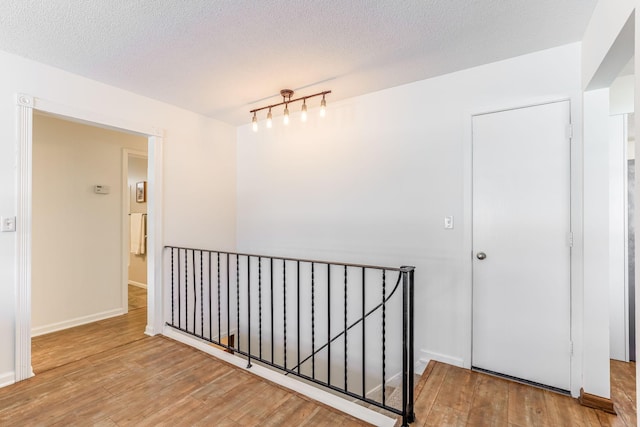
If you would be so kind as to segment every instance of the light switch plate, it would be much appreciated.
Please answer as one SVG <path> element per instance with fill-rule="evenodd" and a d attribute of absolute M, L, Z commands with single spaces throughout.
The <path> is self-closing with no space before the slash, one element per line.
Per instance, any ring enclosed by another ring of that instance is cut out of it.
<path fill-rule="evenodd" d="M 0 231 L 5 232 L 15 232 L 16 230 L 16 218 L 14 217 L 0 217 Z"/>
<path fill-rule="evenodd" d="M 454 227 L 454 225 L 453 216 L 446 216 L 444 219 L 444 228 L 447 229 L 453 229 Z"/>

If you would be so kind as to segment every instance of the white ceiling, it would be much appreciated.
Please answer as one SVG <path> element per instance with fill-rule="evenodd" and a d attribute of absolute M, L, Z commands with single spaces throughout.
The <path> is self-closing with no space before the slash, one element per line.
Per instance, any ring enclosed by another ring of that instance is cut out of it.
<path fill-rule="evenodd" d="M 23 56 L 237 125 L 250 122 L 248 110 L 278 101 L 280 88 L 292 88 L 302 95 L 330 89 L 329 102 L 581 40 L 597 0 L 137 0 L 3 0 L 0 4 L 0 49 Z"/>

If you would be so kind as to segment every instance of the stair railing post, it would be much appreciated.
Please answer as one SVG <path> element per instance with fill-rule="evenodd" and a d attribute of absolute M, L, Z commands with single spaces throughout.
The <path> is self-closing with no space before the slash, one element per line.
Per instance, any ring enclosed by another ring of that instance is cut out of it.
<path fill-rule="evenodd" d="M 406 266 L 402 266 L 402 299 L 403 321 L 402 348 L 402 426 L 407 427 L 409 423 L 414 421 L 413 404 L 413 312 L 412 296 L 413 274 L 414 267 Z"/>
<path fill-rule="evenodd" d="M 414 276 L 415 268 L 411 267 L 409 274 L 409 358 L 408 362 L 409 368 L 409 373 L 408 406 L 407 410 L 408 414 L 408 422 L 412 423 L 415 421 L 414 402 L 414 366 L 415 368 L 414 359 Z"/>

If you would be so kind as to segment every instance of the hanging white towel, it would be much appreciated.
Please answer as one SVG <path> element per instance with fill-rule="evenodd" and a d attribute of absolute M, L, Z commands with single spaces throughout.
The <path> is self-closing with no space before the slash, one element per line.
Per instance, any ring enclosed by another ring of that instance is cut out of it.
<path fill-rule="evenodd" d="M 130 217 L 130 252 L 135 255 L 140 255 L 145 253 L 145 248 L 146 244 L 145 233 L 146 225 L 145 223 L 146 215 L 139 213 L 132 213 Z"/>

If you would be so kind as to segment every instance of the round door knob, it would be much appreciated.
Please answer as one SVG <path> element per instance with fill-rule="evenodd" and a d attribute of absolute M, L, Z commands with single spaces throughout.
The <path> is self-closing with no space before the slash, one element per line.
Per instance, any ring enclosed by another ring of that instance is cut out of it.
<path fill-rule="evenodd" d="M 476 257 L 478 258 L 476 259 L 482 260 L 486 259 L 486 254 L 483 252 L 479 252 L 480 253 L 477 253 Z"/>

